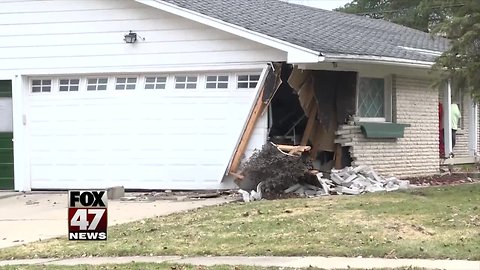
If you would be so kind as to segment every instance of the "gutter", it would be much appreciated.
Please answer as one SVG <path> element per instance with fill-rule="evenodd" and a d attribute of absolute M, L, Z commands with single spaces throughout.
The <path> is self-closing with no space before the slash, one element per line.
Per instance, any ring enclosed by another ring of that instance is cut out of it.
<path fill-rule="evenodd" d="M 347 62 L 351 63 L 374 64 L 387 64 L 397 66 L 407 67 L 426 68 L 431 68 L 436 62 L 425 61 L 411 60 L 391 57 L 373 56 L 359 55 L 337 54 L 329 54 L 324 56 L 324 62 Z"/>

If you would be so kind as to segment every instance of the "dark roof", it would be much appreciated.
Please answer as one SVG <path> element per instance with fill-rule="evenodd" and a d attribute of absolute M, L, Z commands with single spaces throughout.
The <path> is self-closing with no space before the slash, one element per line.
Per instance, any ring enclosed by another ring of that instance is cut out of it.
<path fill-rule="evenodd" d="M 378 19 L 371 19 L 360 16 L 315 8 L 273 0 L 163 0 L 169 3 L 214 18 L 309 49 L 320 52 L 324 55 L 341 54 L 392 57 L 410 60 L 433 61 L 434 56 L 402 48 L 400 46 L 426 50 L 445 51 L 448 46 L 448 40 L 441 38 L 433 39 L 430 34 Z"/>

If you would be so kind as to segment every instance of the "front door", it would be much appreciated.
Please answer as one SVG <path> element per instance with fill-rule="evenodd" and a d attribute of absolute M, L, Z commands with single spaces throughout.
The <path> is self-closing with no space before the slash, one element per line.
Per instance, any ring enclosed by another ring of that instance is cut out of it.
<path fill-rule="evenodd" d="M 11 80 L 0 80 L 0 190 L 7 190 L 14 189 L 13 143 L 13 124 L 12 101 L 12 85 Z"/>

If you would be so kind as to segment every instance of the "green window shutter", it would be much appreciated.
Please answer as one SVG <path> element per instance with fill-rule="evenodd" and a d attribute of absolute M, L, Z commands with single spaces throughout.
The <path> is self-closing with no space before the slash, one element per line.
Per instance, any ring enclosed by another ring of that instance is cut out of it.
<path fill-rule="evenodd" d="M 366 138 L 403 138 L 404 134 L 405 127 L 410 127 L 410 124 L 399 124 L 395 123 L 377 122 L 357 122 L 356 125 L 361 127 L 361 131 Z"/>
<path fill-rule="evenodd" d="M 12 95 L 12 85 L 11 80 L 0 80 L 0 97 L 11 97 Z"/>
<path fill-rule="evenodd" d="M 5 133 L 1 132 L 0 135 L 0 190 L 5 189 L 14 189 L 14 166 L 13 145 L 12 139 L 13 137 L 13 133 Z"/>

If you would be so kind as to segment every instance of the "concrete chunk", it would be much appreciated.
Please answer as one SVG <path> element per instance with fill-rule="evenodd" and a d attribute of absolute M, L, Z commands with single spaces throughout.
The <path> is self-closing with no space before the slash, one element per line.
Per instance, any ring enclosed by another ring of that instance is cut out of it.
<path fill-rule="evenodd" d="M 327 183 L 326 183 L 325 179 L 323 179 L 317 175 L 317 178 L 323 189 L 323 191 L 325 194 L 329 194 L 330 192 L 330 188 L 329 188 Z"/>
<path fill-rule="evenodd" d="M 284 193 L 291 193 L 296 191 L 303 186 L 299 185 L 301 184 L 296 184 L 294 185 L 293 185 L 284 191 Z"/>
<path fill-rule="evenodd" d="M 303 186 L 299 186 L 301 187 L 296 190 L 295 191 L 294 193 L 298 194 L 296 195 L 304 196 L 305 194 L 305 190 Z"/>
<path fill-rule="evenodd" d="M 382 187 L 380 187 L 373 185 L 366 187 L 365 191 L 368 192 L 372 193 L 385 191 L 386 190 Z"/>
<path fill-rule="evenodd" d="M 334 142 L 334 143 L 339 144 L 348 143 L 352 142 L 352 138 L 337 138 L 339 139 L 335 139 Z"/>
<path fill-rule="evenodd" d="M 403 189 L 402 190 L 410 188 L 410 181 L 406 180 L 398 180 L 399 189 Z"/>
<path fill-rule="evenodd" d="M 343 129 L 335 131 L 335 135 L 343 135 L 347 135 L 352 133 L 352 130 L 350 129 Z M 341 137 L 343 136 L 339 136 Z"/>
<path fill-rule="evenodd" d="M 348 183 L 352 181 L 358 177 L 356 174 L 353 174 L 351 175 L 347 178 L 346 178 L 344 182 Z"/>
<path fill-rule="evenodd" d="M 331 181 L 332 179 L 334 183 L 338 185 L 341 185 L 344 181 L 342 177 L 341 177 L 336 173 L 332 173 L 331 176 Z"/>
<path fill-rule="evenodd" d="M 107 188 L 107 196 L 108 200 L 119 200 L 123 197 L 125 197 L 125 190 L 123 186 L 117 186 L 113 187 Z"/>
<path fill-rule="evenodd" d="M 335 188 L 336 191 L 343 194 L 356 195 L 360 194 L 361 192 L 361 191 L 357 189 L 344 187 L 343 186 L 339 186 Z"/>
<path fill-rule="evenodd" d="M 382 182 L 386 181 L 381 177 L 376 173 L 376 172 L 372 170 L 370 173 L 376 181 Z"/>
<path fill-rule="evenodd" d="M 309 184 L 305 184 L 304 187 L 309 189 L 312 190 L 317 191 L 321 188 L 320 187 Z"/>
<path fill-rule="evenodd" d="M 362 172 L 366 170 L 364 169 L 368 169 L 368 167 L 364 165 L 359 165 L 361 166 L 358 166 L 352 170 L 356 173 L 358 173 L 362 171 Z"/>
<path fill-rule="evenodd" d="M 349 125 L 341 125 L 340 127 L 339 125 L 339 130 L 353 130 L 357 129 L 360 130 L 360 127 L 359 126 Z"/>

